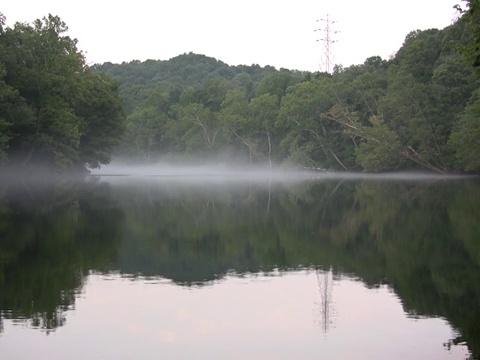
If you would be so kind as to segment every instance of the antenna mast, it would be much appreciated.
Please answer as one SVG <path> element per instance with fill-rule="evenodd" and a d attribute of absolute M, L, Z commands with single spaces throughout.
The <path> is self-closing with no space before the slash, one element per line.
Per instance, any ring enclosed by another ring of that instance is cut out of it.
<path fill-rule="evenodd" d="M 333 64 L 334 58 L 332 50 L 332 43 L 338 42 L 332 37 L 339 32 L 332 30 L 332 25 L 338 22 L 329 18 L 329 14 L 327 12 L 326 18 L 316 20 L 316 22 L 321 22 L 324 24 L 324 28 L 314 29 L 315 32 L 319 31 L 323 32 L 323 38 L 315 40 L 318 42 L 323 41 L 324 49 L 321 58 L 320 70 L 325 72 L 330 73 Z"/>

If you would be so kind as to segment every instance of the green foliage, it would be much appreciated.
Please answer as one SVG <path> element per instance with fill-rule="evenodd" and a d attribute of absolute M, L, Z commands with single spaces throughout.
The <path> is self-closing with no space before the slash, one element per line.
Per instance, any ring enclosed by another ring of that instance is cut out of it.
<path fill-rule="evenodd" d="M 455 154 L 455 159 L 460 169 L 472 172 L 480 172 L 480 93 L 478 90 L 473 96 L 471 101 L 460 116 L 458 121 L 455 126 L 448 143 Z"/>
<path fill-rule="evenodd" d="M 480 0 L 463 0 L 466 4 L 467 9 L 463 9 L 460 5 L 455 6 L 462 16 L 461 21 L 463 21 L 466 26 L 466 32 L 467 34 L 465 43 L 462 44 L 462 49 L 463 53 L 471 64 L 478 70 L 480 69 Z"/>
<path fill-rule="evenodd" d="M 286 92 L 288 88 L 296 83 L 291 73 L 289 72 L 284 71 L 275 73 L 265 78 L 257 85 L 256 90 L 256 97 L 266 94 L 275 95 L 277 98 L 278 102 L 280 102 L 282 97 L 285 96 Z"/>
<path fill-rule="evenodd" d="M 441 42 L 442 33 L 436 29 L 429 29 L 431 30 L 419 31 L 420 30 L 413 31 L 407 35 L 402 47 L 397 53 L 395 57 L 394 62 L 398 64 L 410 74 L 418 81 L 422 83 L 427 83 L 432 77 L 435 64 L 441 53 Z"/>
<path fill-rule="evenodd" d="M 342 154 L 345 148 L 349 146 L 349 139 L 344 136 L 340 123 L 332 120 L 328 114 L 335 104 L 337 99 L 335 88 L 329 79 L 318 79 L 296 85 L 290 88 L 281 105 L 277 126 L 280 130 L 285 132 L 286 136 L 281 141 L 280 145 L 288 154 L 287 160 L 294 163 L 301 160 L 298 164 L 307 167 L 338 169 L 348 169 L 345 158 Z"/>
<path fill-rule="evenodd" d="M 117 85 L 105 76 L 89 72 L 85 72 L 82 87 L 77 96 L 77 102 L 75 108 L 76 115 L 80 120 L 79 156 L 80 163 L 85 164 L 89 167 L 94 168 L 110 162 L 111 154 L 115 147 L 119 144 L 124 131 L 124 116 L 121 101 L 117 94 Z"/>
<path fill-rule="evenodd" d="M 36 20 L 32 25 L 16 23 L 14 27 L 3 29 L 0 35 L 0 96 L 2 100 L 0 107 L 0 121 L 3 130 L 0 142 L 0 156 L 9 161 L 11 165 L 26 165 L 40 162 L 62 168 L 91 166 L 95 167 L 102 163 L 107 163 L 114 144 L 121 134 L 123 118 L 120 101 L 116 94 L 116 89 L 106 78 L 95 75 L 86 67 L 83 54 L 76 49 L 76 41 L 63 34 L 68 30 L 65 23 L 56 16 L 49 15 L 41 20 Z"/>
<path fill-rule="evenodd" d="M 95 71 L 110 75 L 119 82 L 119 90 L 127 117 L 127 133 L 122 142 L 120 155 L 142 156 L 148 161 L 155 161 L 165 157 L 197 153 L 214 157 L 227 153 L 249 158 L 250 162 L 288 163 L 299 166 L 338 170 L 389 171 L 411 169 L 425 169 L 441 173 L 456 171 L 478 171 L 476 167 L 466 167 L 456 140 L 461 128 L 475 129 L 474 117 L 464 115 L 468 101 L 479 85 L 474 68 L 462 48 L 471 42 L 475 12 L 469 11 L 454 24 L 442 30 L 412 31 L 394 57 L 388 61 L 376 56 L 368 57 L 364 63 L 346 68 L 336 66 L 333 74 L 321 73 L 307 73 L 257 66 L 230 66 L 218 60 L 197 54 L 184 54 L 166 61 L 136 61 L 116 65 L 109 63 L 94 66 Z M 147 100 L 159 93 L 163 98 L 161 106 L 152 106 Z M 478 145 L 470 140 L 473 154 L 477 152 Z"/>
<path fill-rule="evenodd" d="M 366 171 L 377 172 L 392 170 L 396 169 L 401 165 L 402 161 L 401 153 L 402 149 L 401 145 L 396 133 L 390 129 L 385 124 L 380 122 L 378 118 L 373 117 L 371 120 L 372 126 L 365 126 L 362 130 L 362 141 L 355 151 L 357 161 Z"/>
<path fill-rule="evenodd" d="M 76 41 L 64 35 L 67 27 L 59 18 L 51 15 L 30 25 L 18 23 L 12 28 L 5 28 L 5 20 L 1 17 L 0 46 L 0 163 L 26 164 L 43 160 L 61 167 L 97 167 L 108 162 L 114 148 L 118 146 L 117 155 L 142 158 L 150 162 L 166 157 L 196 154 L 215 156 L 226 153 L 249 156 L 250 162 L 291 163 L 295 165 L 336 170 L 389 171 L 399 169 L 427 169 L 438 172 L 463 171 L 477 172 L 478 168 L 466 153 L 477 154 L 475 106 L 467 103 L 480 84 L 471 61 L 476 52 L 477 1 L 468 1 L 467 8 L 456 23 L 442 30 L 412 31 L 394 57 L 387 61 L 375 56 L 366 59 L 364 63 L 346 68 L 337 65 L 333 74 L 315 74 L 251 65 L 231 66 L 212 58 L 192 53 L 180 55 L 167 61 L 136 61 L 120 64 L 107 63 L 87 68 L 83 56 L 76 48 Z M 100 73 L 112 77 L 116 84 Z M 123 124 L 124 113 L 128 121 Z"/>
<path fill-rule="evenodd" d="M 259 140 L 259 129 L 260 123 L 254 121 L 254 119 L 250 116 L 249 105 L 247 98 L 240 90 L 234 90 L 227 93 L 227 95 L 221 106 L 222 108 L 220 115 L 225 135 L 230 142 L 238 142 L 242 146 L 246 146 L 251 164 L 257 155 L 257 148 Z"/>
<path fill-rule="evenodd" d="M 165 130 L 165 122 L 161 120 L 164 116 L 155 105 L 151 106 L 147 106 L 135 109 L 126 119 L 127 125 L 124 141 L 130 145 L 134 144 L 138 154 L 146 157 L 147 161 L 150 160 L 152 152 L 160 146 Z"/>
<path fill-rule="evenodd" d="M 202 104 L 196 103 L 192 103 L 184 106 L 179 106 L 175 108 L 177 122 L 173 128 L 173 131 L 181 131 L 177 133 L 172 138 L 181 140 L 179 146 L 182 146 L 185 152 L 190 154 L 198 151 L 204 154 L 211 154 L 217 145 L 218 138 L 221 134 L 222 127 L 217 118 L 218 114 Z"/>
<path fill-rule="evenodd" d="M 8 134 L 9 126 L 10 128 L 11 124 L 2 119 L 0 119 L 0 164 L 6 160 L 8 147 L 9 142 L 11 138 Z"/>
<path fill-rule="evenodd" d="M 11 131 L 11 127 L 24 106 L 21 102 L 17 92 L 14 89 L 7 85 L 3 79 L 6 73 L 3 64 L 0 63 L 0 165 L 7 160 L 7 154 L 9 147 L 10 140 L 12 139 L 13 135 Z"/>

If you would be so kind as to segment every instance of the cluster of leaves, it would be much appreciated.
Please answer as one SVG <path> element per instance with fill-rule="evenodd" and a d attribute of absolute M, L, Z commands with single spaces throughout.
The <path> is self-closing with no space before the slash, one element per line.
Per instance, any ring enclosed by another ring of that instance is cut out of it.
<path fill-rule="evenodd" d="M 469 57 L 461 49 L 471 43 L 471 23 L 466 13 L 454 24 L 442 30 L 414 31 L 408 34 L 403 45 L 392 59 L 387 61 L 375 56 L 367 59 L 364 64 L 335 68 L 334 73 L 310 73 L 254 66 L 231 67 L 217 60 L 200 55 L 185 54 L 167 61 L 153 61 L 97 65 L 94 70 L 110 75 L 120 83 L 120 94 L 126 104 L 127 130 L 118 155 L 142 157 L 150 162 L 167 157 L 230 154 L 236 154 L 251 162 L 287 163 L 307 167 L 348 170 L 385 171 L 422 168 L 438 172 L 463 171 L 480 172 L 479 81 Z"/>
<path fill-rule="evenodd" d="M 0 165 L 27 165 L 40 162 L 59 167 L 95 167 L 108 162 L 113 147 L 122 135 L 124 117 L 121 102 L 115 86 L 107 77 L 92 71 L 86 66 L 83 55 L 76 49 L 76 41 L 65 35 L 68 28 L 57 16 L 49 16 L 30 24 L 17 23 L 11 28 L 5 28 L 5 16 L 0 15 Z"/>

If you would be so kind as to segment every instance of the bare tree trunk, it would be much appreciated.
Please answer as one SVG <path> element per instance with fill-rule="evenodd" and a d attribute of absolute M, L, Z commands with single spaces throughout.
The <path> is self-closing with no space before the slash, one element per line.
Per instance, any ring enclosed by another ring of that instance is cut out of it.
<path fill-rule="evenodd" d="M 330 149 L 331 154 L 332 154 L 335 159 L 342 167 L 343 169 L 348 171 L 349 170 L 337 156 L 333 151 L 333 150 Z"/>
<path fill-rule="evenodd" d="M 238 135 L 236 131 L 233 131 L 233 133 L 237 138 L 241 140 L 242 143 L 248 147 L 249 151 L 250 164 L 253 164 L 253 159 L 254 145 L 248 143 L 244 138 L 239 135 Z"/>
<path fill-rule="evenodd" d="M 208 150 L 214 146 L 216 136 L 219 131 L 220 130 L 216 130 L 211 138 L 206 127 L 203 123 L 198 115 L 194 113 L 190 114 L 193 116 L 192 122 L 201 127 L 203 131 L 203 136 L 207 145 Z"/>
<path fill-rule="evenodd" d="M 406 151 L 402 152 L 401 155 L 408 159 L 413 161 L 418 164 L 423 166 L 431 170 L 441 174 L 445 174 L 446 172 L 447 171 L 439 167 L 433 165 L 427 161 L 423 159 L 422 159 L 421 155 L 416 152 L 411 146 L 408 146 Z M 413 155 L 409 153 L 410 150 L 413 154 Z"/>
<path fill-rule="evenodd" d="M 271 153 L 272 148 L 271 144 L 271 140 L 270 133 L 269 131 L 267 122 L 265 122 L 265 127 L 267 135 L 268 143 L 268 151 L 269 167 L 272 168 Z"/>

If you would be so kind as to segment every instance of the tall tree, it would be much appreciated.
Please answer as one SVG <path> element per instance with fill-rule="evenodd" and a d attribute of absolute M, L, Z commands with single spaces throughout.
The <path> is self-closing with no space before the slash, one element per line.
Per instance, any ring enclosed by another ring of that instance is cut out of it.
<path fill-rule="evenodd" d="M 249 108 L 249 104 L 246 95 L 242 92 L 238 90 L 233 90 L 228 92 L 225 99 L 221 105 L 222 109 L 220 114 L 225 134 L 230 141 L 237 141 L 248 149 L 250 163 L 252 163 L 254 158 L 258 156 L 257 149 L 259 138 L 258 124 L 255 123 L 250 115 Z"/>
<path fill-rule="evenodd" d="M 275 95 L 264 94 L 253 99 L 250 104 L 250 113 L 253 120 L 257 125 L 262 128 L 262 132 L 266 141 L 261 141 L 267 146 L 262 146 L 264 152 L 268 158 L 269 166 L 272 167 L 272 155 L 274 155 L 278 152 L 277 147 L 279 145 L 279 141 L 275 127 L 275 123 L 278 117 L 279 108 L 279 104 Z"/>
<path fill-rule="evenodd" d="M 8 147 L 7 156 L 11 164 L 27 165 L 40 162 L 66 168 L 71 167 L 96 166 L 109 161 L 109 154 L 122 129 L 123 118 L 121 106 L 115 87 L 105 78 L 92 74 L 86 65 L 83 54 L 77 50 L 76 41 L 65 34 L 68 29 L 65 23 L 57 16 L 50 16 L 35 20 L 33 24 L 16 23 L 13 28 L 4 28 L 0 33 L 0 76 L 2 83 L 0 90 L 7 101 L 0 109 L 1 127 L 10 129 L 2 138 L 2 152 Z"/>
<path fill-rule="evenodd" d="M 102 164 L 106 164 L 110 162 L 112 153 L 114 149 L 121 141 L 124 130 L 124 115 L 121 101 L 117 94 L 118 87 L 107 76 L 100 74 L 96 74 L 90 71 L 86 71 L 82 80 L 82 87 L 77 95 L 78 99 L 75 105 L 75 113 L 80 121 L 80 130 L 81 132 L 79 146 L 79 162 L 93 168 L 98 167 Z"/>
<path fill-rule="evenodd" d="M 67 36 L 61 35 L 68 30 L 65 24 L 57 17 L 50 15 L 42 20 L 36 20 L 33 25 L 17 23 L 12 30 L 7 28 L 2 35 L 2 43 L 5 49 L 3 60 L 7 71 L 6 82 L 19 92 L 33 112 L 33 117 L 14 124 L 14 132 L 22 135 L 13 139 L 10 149 L 22 157 L 22 164 L 27 164 L 34 159 L 39 159 L 51 161 L 61 165 L 68 165 L 78 154 L 77 150 L 80 133 L 73 111 L 73 101 L 78 88 L 80 75 L 84 69 L 84 60 L 82 54 L 76 51 L 76 42 Z"/>
<path fill-rule="evenodd" d="M 347 166 L 337 153 L 337 149 L 342 146 L 344 140 L 342 127 L 325 116 L 335 103 L 336 99 L 331 80 L 326 78 L 301 83 L 289 88 L 287 95 L 283 98 L 278 119 L 276 125 L 279 131 L 284 131 L 285 135 L 280 146 L 287 151 L 289 161 L 299 165 L 309 167 L 334 168 L 347 169 Z"/>

